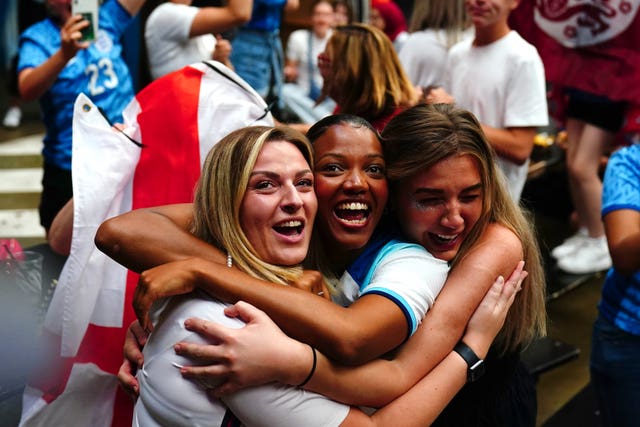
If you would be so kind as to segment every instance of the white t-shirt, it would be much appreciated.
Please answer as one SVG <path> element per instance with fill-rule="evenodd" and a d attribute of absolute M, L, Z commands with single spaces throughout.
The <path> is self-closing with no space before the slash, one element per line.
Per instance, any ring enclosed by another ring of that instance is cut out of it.
<path fill-rule="evenodd" d="M 297 84 L 308 94 L 310 89 L 309 70 L 309 58 L 312 62 L 313 76 L 317 88 L 322 88 L 323 84 L 323 79 L 319 72 L 317 65 L 317 56 L 324 51 L 328 40 L 332 36 L 329 30 L 324 38 L 318 38 L 311 30 L 301 29 L 291 33 L 287 42 L 286 59 L 298 62 L 298 73 Z M 311 34 L 311 54 L 309 57 L 309 37 Z"/>
<path fill-rule="evenodd" d="M 472 40 L 465 40 L 450 48 L 447 69 L 448 82 L 445 87 L 449 93 L 453 95 L 458 105 L 473 112 L 482 124 L 498 128 L 544 126 L 548 124 L 548 112 L 546 99 L 545 76 L 543 64 L 535 47 L 527 42 L 516 31 L 510 31 L 507 35 L 489 45 L 476 47 L 472 45 Z M 529 162 L 519 165 L 502 158 L 498 158 L 498 165 L 505 175 L 511 196 L 514 200 L 518 201 L 526 180 Z"/>
<path fill-rule="evenodd" d="M 426 87 L 431 85 L 442 86 L 445 79 L 447 59 L 449 49 L 447 32 L 444 30 L 438 30 L 428 29 L 411 33 L 408 36 L 399 52 L 399 59 L 412 83 L 417 86 Z M 464 32 L 460 39 L 466 39 L 474 35 L 473 29 Z"/>
<path fill-rule="evenodd" d="M 340 279 L 340 286 L 336 295 L 331 296 L 334 302 L 343 306 L 348 306 L 363 295 L 374 294 L 386 297 L 395 303 L 405 315 L 407 322 L 408 337 L 414 333 L 444 285 L 449 269 L 447 262 L 436 258 L 419 245 L 394 240 L 388 241 L 374 237 L 365 250 L 347 269 Z"/>
<path fill-rule="evenodd" d="M 403 31 L 398 34 L 397 34 L 395 40 L 394 38 L 393 44 L 396 51 L 397 52 L 398 52 L 402 49 L 404 44 L 408 38 L 409 37 L 409 33 L 407 31 Z"/>
<path fill-rule="evenodd" d="M 161 313 L 144 349 L 144 365 L 137 375 L 140 387 L 140 395 L 134 408 L 133 427 L 198 427 L 221 426 L 229 407 L 246 426 L 289 426 L 332 427 L 339 426 L 349 412 L 349 406 L 332 401 L 321 395 L 292 387 L 272 384 L 246 389 L 225 397 L 225 403 L 208 396 L 200 384 L 182 377 L 178 366 L 195 364 L 192 360 L 181 357 L 174 352 L 173 347 L 179 341 L 207 344 L 202 337 L 184 328 L 184 322 L 187 318 L 196 317 L 216 322 L 228 327 L 237 328 L 244 326 L 242 321 L 226 317 L 222 311 L 229 305 L 212 298 L 202 291 L 170 298 L 154 308 L 154 314 Z"/>
<path fill-rule="evenodd" d="M 211 34 L 207 34 L 191 38 L 189 36 L 192 23 L 199 10 L 197 7 L 168 2 L 157 6 L 148 17 L 145 27 L 145 39 L 151 75 L 154 80 L 164 75 L 196 62 L 211 59 L 216 43 L 215 37 Z"/>

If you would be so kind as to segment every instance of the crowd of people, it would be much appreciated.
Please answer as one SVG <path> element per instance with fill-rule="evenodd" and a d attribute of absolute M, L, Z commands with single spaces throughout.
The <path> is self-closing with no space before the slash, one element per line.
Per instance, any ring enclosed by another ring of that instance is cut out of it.
<path fill-rule="evenodd" d="M 134 130 L 122 129 L 136 101 L 135 79 L 123 56 L 128 38 L 122 36 L 140 12 L 143 64 L 154 86 L 200 62 L 251 94 L 262 116 L 246 120 L 221 139 L 199 134 L 213 148 L 199 153 L 201 169 L 192 202 L 130 210 L 105 221 L 95 233 L 95 246 L 107 257 L 139 275 L 113 307 L 136 312 L 137 321 L 121 324 L 125 359 L 119 369 L 98 367 L 112 382 L 98 408 L 86 403 L 81 411 L 107 416 L 95 425 L 173 426 L 210 425 L 297 425 L 536 426 L 536 382 L 520 359 L 523 348 L 546 334 L 546 277 L 531 216 L 521 201 L 536 133 L 550 126 L 548 55 L 522 22 L 534 24 L 533 7 L 517 0 L 415 0 L 410 15 L 394 0 L 367 0 L 354 9 L 368 11 L 368 22 L 356 22 L 352 0 L 255 0 L 201 1 L 105 0 L 100 3 L 96 40 L 84 41 L 81 32 L 91 24 L 72 11 L 71 0 L 45 0 L 47 16 L 20 33 L 13 90 L 16 100 L 38 100 L 45 129 L 40 220 L 54 249 L 79 259 L 72 241 L 79 216 L 74 214 L 75 180 L 72 176 L 77 96 L 84 93 L 116 129 L 146 151 Z M 608 270 L 593 333 L 590 371 L 605 425 L 622 426 L 636 423 L 639 377 L 633 363 L 640 352 L 639 151 L 633 145 L 608 156 L 632 100 L 565 84 L 564 126 L 568 136 L 566 160 L 575 234 L 549 252 L 558 268 L 570 274 L 586 274 Z M 60 379 L 79 374 L 68 363 L 65 375 L 37 379 L 49 388 L 25 396 L 21 426 L 37 425 L 69 407 L 55 404 L 59 394 L 74 395 Z M 305 8 L 308 26 L 281 37 L 286 15 Z M 178 108 L 195 110 L 222 101 L 197 94 L 194 102 Z M 116 395 L 116 375 L 119 393 L 128 392 L 136 406 Z M 73 363 L 97 363 L 89 353 Z M 109 323 L 94 315 L 92 325 Z M 65 311 L 61 324 L 75 314 Z M 178 131 L 165 138 L 182 139 Z"/>

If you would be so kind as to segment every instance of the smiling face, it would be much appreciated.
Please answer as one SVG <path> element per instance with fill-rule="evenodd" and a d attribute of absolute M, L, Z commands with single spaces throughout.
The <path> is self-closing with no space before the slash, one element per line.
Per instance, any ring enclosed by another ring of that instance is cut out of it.
<path fill-rule="evenodd" d="M 376 135 L 370 130 L 364 127 L 353 127 L 345 122 L 328 128 L 314 143 L 316 157 L 315 172 L 315 187 L 319 205 L 318 226 L 323 238 L 327 254 L 331 256 L 338 256 L 347 252 L 362 249 L 369 240 L 383 213 L 388 197 L 388 188 L 385 176 L 385 164 L 380 143 Z"/>
<path fill-rule="evenodd" d="M 315 215 L 318 206 L 313 187 L 313 174 L 309 165 L 297 147 L 291 143 L 283 141 L 271 141 L 264 145 L 258 156 L 249 180 L 247 188 L 240 207 L 240 225 L 259 257 L 269 263 L 279 265 L 293 265 L 301 263 L 307 254 Z"/>
<path fill-rule="evenodd" d="M 483 198 L 480 169 L 476 160 L 470 155 L 454 155 L 439 162 L 430 168 L 398 183 L 395 199 L 399 222 L 408 239 L 420 244 L 435 257 L 450 262 L 459 251 L 461 245 L 481 216 Z"/>

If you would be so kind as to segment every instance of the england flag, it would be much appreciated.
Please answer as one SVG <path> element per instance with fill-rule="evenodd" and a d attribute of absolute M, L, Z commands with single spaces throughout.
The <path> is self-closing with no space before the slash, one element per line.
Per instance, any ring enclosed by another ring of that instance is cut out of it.
<path fill-rule="evenodd" d="M 72 174 L 74 197 L 74 226 L 70 255 L 63 269 L 44 323 L 41 363 L 34 371 L 24 392 L 21 426 L 130 426 L 133 404 L 118 386 L 116 375 L 122 360 L 122 350 L 126 329 L 135 318 L 131 304 L 138 277 L 103 254 L 94 245 L 95 231 L 104 220 L 132 209 L 192 201 L 196 182 L 207 153 L 215 143 L 230 132 L 248 125 L 273 125 L 273 119 L 266 104 L 256 92 L 232 71 L 218 62 L 210 61 L 189 66 L 156 80 L 139 93 L 124 111 L 124 130 L 112 128 L 88 97 L 82 94 L 76 99 L 73 126 Z"/>

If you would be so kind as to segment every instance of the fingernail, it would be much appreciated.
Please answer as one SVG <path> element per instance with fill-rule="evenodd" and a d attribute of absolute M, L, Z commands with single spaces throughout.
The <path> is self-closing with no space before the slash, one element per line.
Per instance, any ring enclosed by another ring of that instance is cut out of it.
<path fill-rule="evenodd" d="M 504 278 L 503 276 L 499 276 L 498 279 L 499 284 L 503 284 L 504 282 Z"/>
<path fill-rule="evenodd" d="M 192 321 L 190 319 L 186 319 L 188 320 L 185 320 L 184 324 L 185 328 L 189 329 L 192 325 Z"/>

